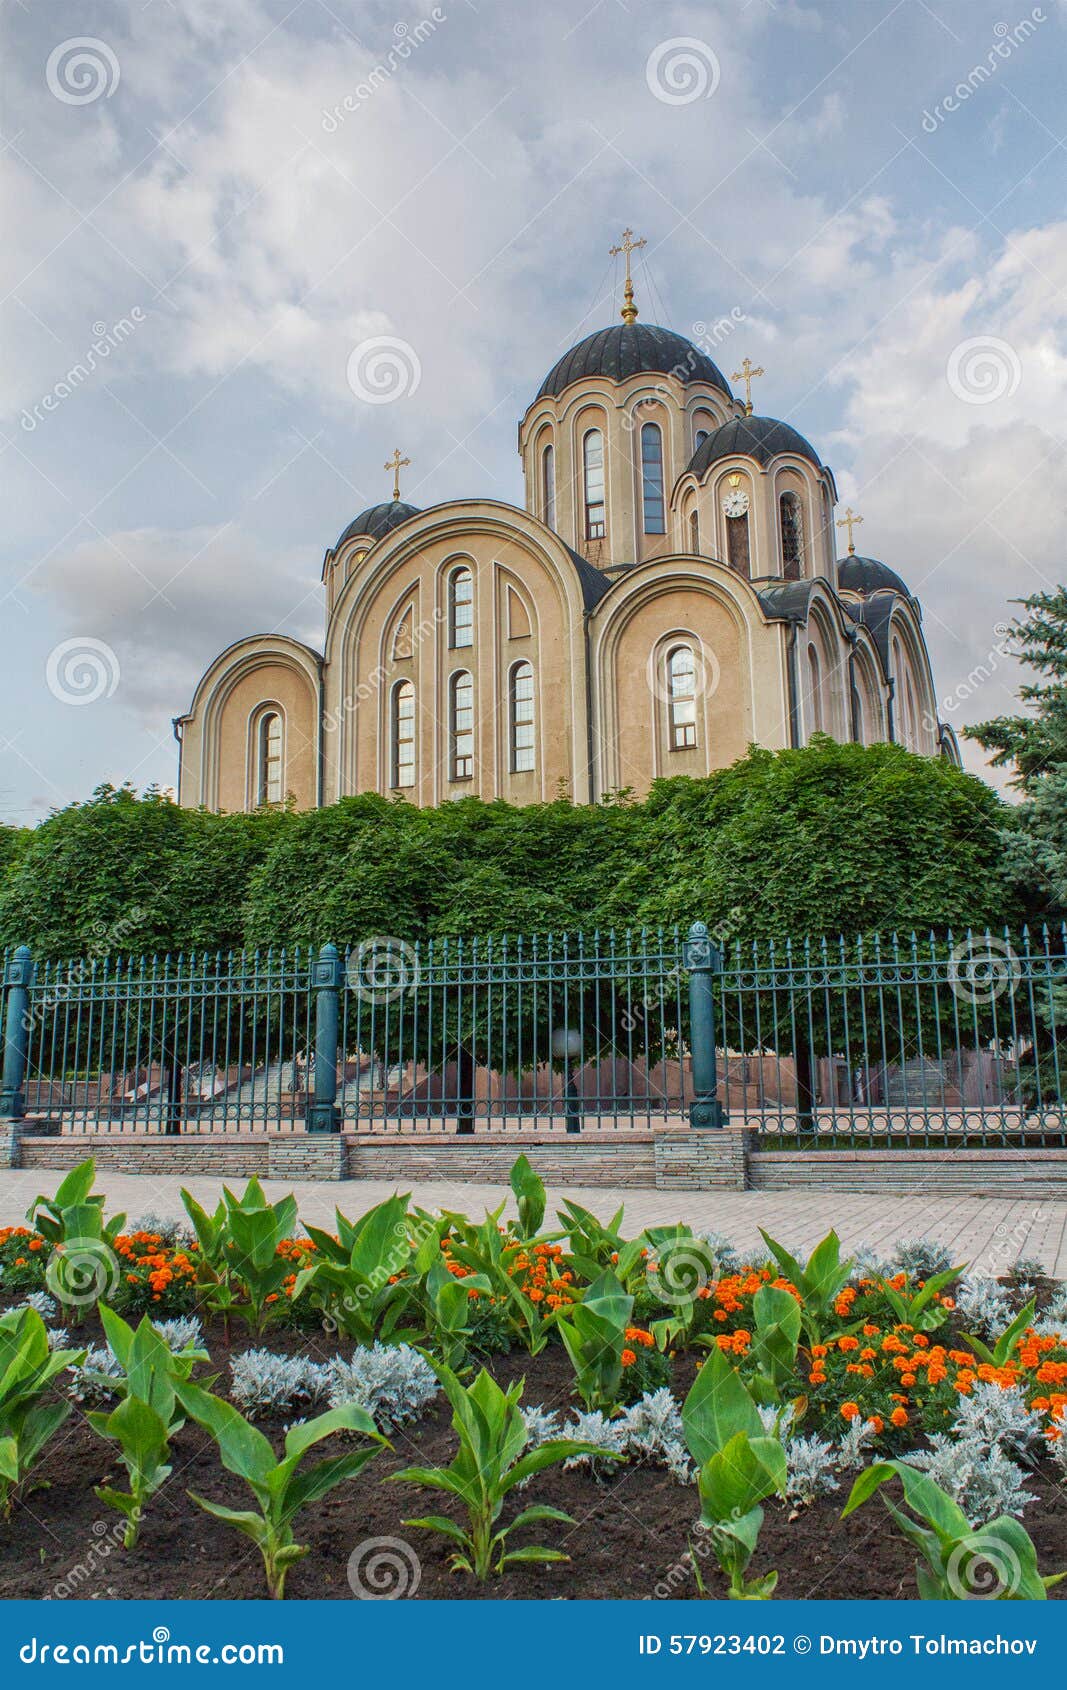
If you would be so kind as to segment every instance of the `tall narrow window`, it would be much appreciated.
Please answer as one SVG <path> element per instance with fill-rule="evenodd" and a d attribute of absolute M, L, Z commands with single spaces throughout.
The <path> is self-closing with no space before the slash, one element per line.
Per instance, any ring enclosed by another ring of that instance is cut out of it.
<path fill-rule="evenodd" d="M 600 430 L 593 429 L 584 435 L 583 448 L 585 513 L 585 534 L 587 540 L 604 539 L 606 532 L 606 509 L 604 451 L 603 435 Z"/>
<path fill-rule="evenodd" d="M 813 646 L 809 646 L 808 653 L 810 691 L 812 710 L 812 723 L 813 731 L 824 732 L 824 720 L 821 667 L 817 653 Z"/>
<path fill-rule="evenodd" d="M 395 790 L 415 787 L 416 754 L 415 745 L 415 690 L 412 682 L 406 680 L 398 683 L 392 688 L 391 705 L 391 785 Z"/>
<path fill-rule="evenodd" d="M 665 532 L 663 451 L 661 430 L 654 422 L 642 425 L 641 436 L 643 521 L 644 532 L 650 534 L 661 534 Z"/>
<path fill-rule="evenodd" d="M 535 769 L 534 676 L 530 662 L 522 661 L 512 667 L 509 680 L 509 720 L 510 768 L 513 773 L 530 772 Z"/>
<path fill-rule="evenodd" d="M 473 779 L 474 757 L 474 721 L 473 678 L 469 671 L 458 671 L 452 675 L 450 682 L 449 705 L 450 779 L 454 781 Z"/>
<path fill-rule="evenodd" d="M 686 644 L 674 648 L 667 654 L 668 721 L 670 750 L 675 751 L 695 748 L 697 743 L 696 724 L 696 672 L 693 649 Z"/>
<path fill-rule="evenodd" d="M 694 452 L 700 448 L 704 441 L 708 438 L 709 430 L 702 428 L 696 431 L 694 439 Z"/>
<path fill-rule="evenodd" d="M 750 578 L 749 518 L 747 510 L 743 515 L 726 517 L 727 541 L 727 557 L 729 565 L 744 577 Z"/>
<path fill-rule="evenodd" d="M 698 513 L 695 509 L 690 514 L 689 521 L 691 552 L 697 556 L 700 552 L 699 519 Z"/>
<path fill-rule="evenodd" d="M 448 588 L 449 646 L 453 649 L 473 646 L 473 581 L 471 571 L 465 567 L 454 569 L 449 577 Z"/>
<path fill-rule="evenodd" d="M 780 497 L 779 504 L 783 573 L 784 579 L 799 580 L 804 575 L 804 548 L 803 519 L 801 501 L 795 492 L 785 492 Z"/>
<path fill-rule="evenodd" d="M 546 525 L 555 528 L 555 494 L 554 447 L 549 443 L 543 450 L 541 460 L 542 504 L 542 518 Z"/>
<path fill-rule="evenodd" d="M 275 712 L 269 712 L 261 718 L 258 730 L 258 756 L 257 803 L 261 805 L 280 803 L 283 797 L 283 733 L 281 716 Z"/>

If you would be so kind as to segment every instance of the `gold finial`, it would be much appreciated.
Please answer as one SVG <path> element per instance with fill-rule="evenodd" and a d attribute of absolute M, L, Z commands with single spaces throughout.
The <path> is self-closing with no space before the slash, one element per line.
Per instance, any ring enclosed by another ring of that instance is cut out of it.
<path fill-rule="evenodd" d="M 746 416 L 752 416 L 751 384 L 752 380 L 765 374 L 763 367 L 753 367 L 749 358 L 746 356 L 743 361 L 741 369 L 733 373 L 731 380 L 736 381 L 743 380 L 746 387 L 746 401 L 745 412 Z"/>
<path fill-rule="evenodd" d="M 855 555 L 855 548 L 853 534 L 853 528 L 863 522 L 863 517 L 854 513 L 851 507 L 847 507 L 844 518 L 837 519 L 836 526 L 848 528 L 849 541 L 848 550 L 848 555 Z"/>
<path fill-rule="evenodd" d="M 609 255 L 613 257 L 623 254 L 625 258 L 626 273 L 624 295 L 624 304 L 621 315 L 625 324 L 630 327 L 638 318 L 638 311 L 634 303 L 634 293 L 630 265 L 630 258 L 632 253 L 646 246 L 647 240 L 643 237 L 635 242 L 632 238 L 634 232 L 628 227 L 623 233 L 621 245 L 611 247 Z"/>
<path fill-rule="evenodd" d="M 399 502 L 400 496 L 400 489 L 399 476 L 401 467 L 410 466 L 411 460 L 407 457 L 401 457 L 398 446 L 394 451 L 392 458 L 385 463 L 384 468 L 392 471 L 394 476 L 393 499 Z"/>

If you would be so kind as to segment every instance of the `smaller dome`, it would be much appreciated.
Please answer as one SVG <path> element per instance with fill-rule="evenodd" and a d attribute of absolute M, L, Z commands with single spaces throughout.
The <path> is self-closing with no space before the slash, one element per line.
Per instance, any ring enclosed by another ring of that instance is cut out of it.
<path fill-rule="evenodd" d="M 697 449 L 688 466 L 689 470 L 700 476 L 715 462 L 727 457 L 739 455 L 753 458 L 765 469 L 775 457 L 784 454 L 798 455 L 808 459 L 817 470 L 822 468 L 820 458 L 812 445 L 789 424 L 772 418 L 752 415 L 733 419 L 710 433 Z"/>
<path fill-rule="evenodd" d="M 378 541 L 413 516 L 420 514 L 418 508 L 400 500 L 390 500 L 369 508 L 361 513 L 348 525 L 336 543 L 335 550 L 349 540 L 357 536 L 365 536 Z"/>
<path fill-rule="evenodd" d="M 892 591 L 906 598 L 911 598 L 910 591 L 900 576 L 893 570 L 877 559 L 852 554 L 838 560 L 836 565 L 838 586 L 841 590 L 856 592 L 866 597 L 878 591 Z"/>

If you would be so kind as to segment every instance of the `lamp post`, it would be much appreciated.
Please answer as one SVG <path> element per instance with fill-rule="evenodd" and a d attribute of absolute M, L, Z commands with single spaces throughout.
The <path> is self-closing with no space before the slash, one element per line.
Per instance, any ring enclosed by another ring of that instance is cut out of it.
<path fill-rule="evenodd" d="M 571 1063 L 582 1053 L 582 1041 L 580 1032 L 574 1028 L 558 1027 L 551 1034 L 552 1054 L 563 1062 L 566 1105 L 566 1132 L 578 1134 L 581 1130 L 578 1094 Z"/>

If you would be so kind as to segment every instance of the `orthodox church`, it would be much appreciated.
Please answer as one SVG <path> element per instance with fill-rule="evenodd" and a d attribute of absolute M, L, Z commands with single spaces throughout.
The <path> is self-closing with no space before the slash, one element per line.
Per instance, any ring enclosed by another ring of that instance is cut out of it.
<path fill-rule="evenodd" d="M 895 570 L 854 550 L 855 513 L 837 517 L 834 476 L 813 445 L 789 423 L 752 413 L 751 384 L 764 373 L 746 359 L 730 379 L 745 385 L 744 403 L 704 348 L 669 330 L 639 321 L 629 263 L 638 243 L 626 230 L 623 322 L 586 336 L 554 363 L 518 425 L 526 508 L 481 497 L 418 509 L 400 497 L 401 454 L 392 454 L 393 498 L 358 514 L 324 555 L 325 631 L 322 651 L 280 634 L 251 635 L 226 649 L 202 676 L 187 714 L 177 719 L 180 802 L 228 812 L 291 800 L 305 809 L 370 789 L 426 806 L 471 794 L 523 804 L 565 795 L 587 803 L 627 787 L 642 795 L 662 775 L 703 776 L 742 757 L 752 741 L 770 749 L 802 746 L 818 731 L 848 742 L 898 741 L 917 753 L 960 761 L 953 731 L 940 722 L 919 604 Z M 838 558 L 837 530 L 847 531 L 847 553 Z"/>

